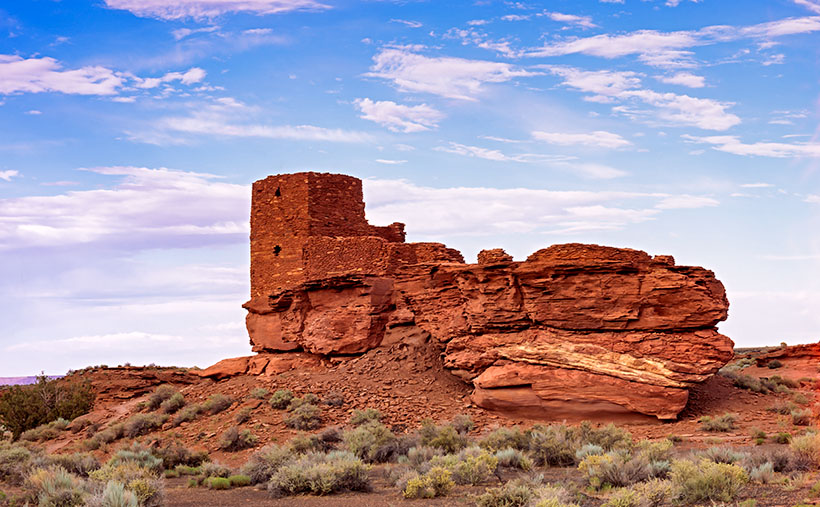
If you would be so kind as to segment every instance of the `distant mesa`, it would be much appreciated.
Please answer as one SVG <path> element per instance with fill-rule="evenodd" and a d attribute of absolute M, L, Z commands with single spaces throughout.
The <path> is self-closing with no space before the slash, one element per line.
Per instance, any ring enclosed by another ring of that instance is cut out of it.
<path fill-rule="evenodd" d="M 641 414 L 674 420 L 687 403 L 690 387 L 707 379 L 733 357 L 733 341 L 717 332 L 716 325 L 727 318 L 728 302 L 723 286 L 708 269 L 676 265 L 672 256 L 651 256 L 642 251 L 585 244 L 552 245 L 517 263 L 500 248 L 481 251 L 476 264 L 467 264 L 460 253 L 439 243 L 406 243 L 403 223 L 380 227 L 367 223 L 360 179 L 345 175 L 308 172 L 273 176 L 254 182 L 251 215 L 251 299 L 246 303 L 248 332 L 255 356 L 226 360 L 202 372 L 203 376 L 222 377 L 237 374 L 276 374 L 290 352 L 300 352 L 300 357 L 330 358 L 359 355 L 378 347 L 387 348 L 402 344 L 439 349 L 445 368 L 474 387 L 471 401 L 481 407 L 523 417 L 597 416 Z"/>

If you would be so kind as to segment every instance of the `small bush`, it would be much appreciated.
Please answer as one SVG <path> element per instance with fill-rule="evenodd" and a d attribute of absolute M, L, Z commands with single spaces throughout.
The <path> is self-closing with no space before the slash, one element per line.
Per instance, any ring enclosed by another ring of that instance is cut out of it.
<path fill-rule="evenodd" d="M 253 447 L 258 441 L 258 437 L 254 435 L 247 429 L 240 430 L 236 427 L 231 427 L 223 433 L 219 443 L 219 449 L 226 451 L 233 452 Z"/>
<path fill-rule="evenodd" d="M 139 507 L 139 501 L 136 495 L 132 492 L 126 489 L 124 485 L 117 481 L 109 481 L 101 492 L 90 499 L 87 505 L 95 507 Z"/>
<path fill-rule="evenodd" d="M 318 406 L 311 404 L 300 404 L 293 410 L 289 416 L 284 419 L 284 422 L 287 427 L 300 430 L 311 430 L 320 427 L 322 422 L 321 414 L 321 410 Z"/>
<path fill-rule="evenodd" d="M 493 451 L 496 451 L 509 448 L 521 450 L 526 450 L 529 446 L 529 435 L 517 427 L 508 428 L 502 427 L 493 431 L 484 437 L 479 441 L 479 445 Z"/>
<path fill-rule="evenodd" d="M 166 414 L 173 414 L 177 412 L 185 406 L 185 401 L 182 393 L 176 392 L 169 398 L 163 401 L 160 406 L 161 411 Z"/>
<path fill-rule="evenodd" d="M 269 401 L 272 408 L 281 410 L 287 408 L 293 398 L 293 394 L 290 390 L 286 389 L 280 389 L 275 392 Z"/>
<path fill-rule="evenodd" d="M 639 507 L 658 507 L 668 504 L 674 492 L 674 488 L 672 482 L 668 480 L 654 479 L 631 486 L 632 490 L 636 493 Z"/>
<path fill-rule="evenodd" d="M 759 393 L 766 394 L 770 393 L 775 388 L 777 384 L 766 379 L 762 379 L 743 374 L 733 369 L 729 369 L 727 370 L 721 370 L 720 374 L 732 380 L 734 385 L 737 387 Z"/>
<path fill-rule="evenodd" d="M 575 453 L 582 445 L 579 441 L 577 435 L 574 435 L 571 429 L 564 425 L 554 425 L 535 429 L 530 434 L 529 450 L 534 462 L 537 466 L 570 466 L 575 464 Z"/>
<path fill-rule="evenodd" d="M 475 426 L 475 425 L 470 416 L 465 414 L 458 414 L 452 420 L 451 424 L 458 433 L 463 435 L 469 433 Z"/>
<path fill-rule="evenodd" d="M 92 455 L 88 453 L 75 453 L 68 455 L 53 455 L 49 457 L 49 461 L 53 464 L 61 467 L 69 472 L 82 477 L 87 477 L 89 473 L 100 468 L 100 462 Z"/>
<path fill-rule="evenodd" d="M 200 468 L 200 475 L 204 478 L 214 477 L 227 478 L 232 474 L 232 470 L 228 467 L 219 463 L 213 462 L 203 464 Z"/>
<path fill-rule="evenodd" d="M 208 412 L 209 414 L 214 415 L 223 411 L 230 407 L 233 403 L 232 399 L 224 395 L 218 393 L 211 396 L 203 405 L 204 410 Z"/>
<path fill-rule="evenodd" d="M 792 434 L 785 432 L 780 432 L 772 436 L 772 440 L 776 443 L 781 444 L 789 444 L 792 439 Z"/>
<path fill-rule="evenodd" d="M 782 367 L 783 363 L 781 361 L 774 359 L 776 360 L 771 360 L 766 366 L 770 369 L 777 369 Z"/>
<path fill-rule="evenodd" d="M 698 454 L 700 457 L 709 461 L 716 463 L 732 464 L 740 462 L 750 456 L 746 453 L 734 451 L 732 448 L 727 447 L 712 447 Z"/>
<path fill-rule="evenodd" d="M 307 393 L 301 398 L 296 397 L 292 398 L 290 402 L 287 407 L 288 411 L 292 411 L 301 406 L 307 404 L 314 405 L 318 405 L 320 399 L 315 395 L 311 393 Z"/>
<path fill-rule="evenodd" d="M 251 484 L 251 478 L 246 475 L 231 475 L 228 479 L 232 487 L 242 487 L 247 486 Z"/>
<path fill-rule="evenodd" d="M 40 506 L 71 507 L 85 505 L 85 497 L 87 493 L 84 482 L 61 467 L 55 467 L 48 469 L 36 469 L 28 478 L 27 482 L 36 496 Z"/>
<path fill-rule="evenodd" d="M 204 485 L 209 489 L 218 490 L 226 490 L 230 489 L 232 485 L 230 480 L 228 478 L 216 477 L 209 477 L 204 481 Z"/>
<path fill-rule="evenodd" d="M 88 440 L 84 442 L 87 447 L 92 450 L 97 449 L 103 445 L 108 444 L 123 437 L 125 433 L 125 425 L 122 423 L 116 423 L 103 430 L 96 433 Z"/>
<path fill-rule="evenodd" d="M 810 403 L 810 399 L 803 393 L 799 392 L 797 392 L 792 395 L 792 400 L 796 403 L 800 405 L 807 405 Z"/>
<path fill-rule="evenodd" d="M 140 506 L 158 506 L 164 504 L 164 484 L 157 471 L 144 467 L 133 461 L 128 461 L 117 464 L 109 462 L 101 468 L 88 474 L 90 479 L 102 483 L 113 481 L 123 484 L 125 488 L 136 496 Z"/>
<path fill-rule="evenodd" d="M 350 424 L 356 426 L 372 421 L 381 421 L 381 413 L 376 409 L 368 408 L 364 410 L 354 410 L 353 414 L 350 420 Z"/>
<path fill-rule="evenodd" d="M 487 480 L 496 470 L 498 463 L 498 459 L 487 451 L 478 447 L 471 447 L 462 450 L 456 455 L 437 456 L 432 459 L 430 463 L 433 468 L 440 466 L 448 470 L 452 473 L 452 478 L 456 484 L 462 484 L 477 485 Z"/>
<path fill-rule="evenodd" d="M 421 445 L 442 449 L 445 453 L 454 453 L 467 446 L 467 438 L 461 434 L 451 425 L 436 426 L 430 419 L 423 421 L 420 431 L 420 441 Z"/>
<path fill-rule="evenodd" d="M 37 441 L 50 440 L 58 437 L 61 432 L 67 429 L 69 425 L 69 421 L 59 418 L 57 420 L 41 425 L 36 428 L 25 431 L 20 435 L 20 439 L 26 441 Z"/>
<path fill-rule="evenodd" d="M 237 424 L 241 424 L 247 422 L 250 418 L 252 411 L 251 407 L 246 407 L 237 412 L 234 419 Z"/>
<path fill-rule="evenodd" d="M 164 446 L 158 446 L 152 450 L 152 454 L 162 460 L 164 469 L 170 469 L 175 468 L 181 465 L 196 467 L 209 460 L 208 454 L 205 450 L 197 451 L 192 451 L 183 445 L 176 443 L 171 443 Z"/>
<path fill-rule="evenodd" d="M 701 417 L 699 421 L 703 430 L 711 432 L 727 432 L 733 429 L 737 416 L 734 414 L 727 413 L 718 417 L 705 416 Z"/>
<path fill-rule="evenodd" d="M 778 413 L 778 414 L 789 415 L 793 411 L 799 409 L 793 402 L 789 401 L 778 401 L 767 409 L 768 411 Z"/>
<path fill-rule="evenodd" d="M 131 438 L 144 435 L 159 428 L 167 421 L 168 417 L 157 414 L 135 414 L 124 423 L 124 436 Z"/>
<path fill-rule="evenodd" d="M 200 413 L 204 412 L 206 410 L 202 405 L 197 404 L 193 405 L 188 405 L 183 408 L 176 413 L 172 421 L 172 425 L 176 427 L 186 422 L 190 422 L 196 419 Z"/>
<path fill-rule="evenodd" d="M 171 478 L 177 478 L 181 475 L 180 474 L 177 470 L 173 469 L 168 469 L 164 471 L 164 476 L 166 479 Z"/>
<path fill-rule="evenodd" d="M 425 475 L 418 475 L 408 480 L 406 485 L 402 491 L 402 495 L 406 498 L 410 499 L 417 498 L 432 498 L 442 496 L 446 496 L 455 484 L 451 477 L 452 475 L 450 471 L 442 467 L 433 467 Z"/>
<path fill-rule="evenodd" d="M 796 437 L 793 438 L 790 444 L 791 449 L 797 457 L 801 457 L 810 462 L 820 466 L 820 435 L 815 433 L 808 433 L 808 434 Z"/>
<path fill-rule="evenodd" d="M 145 404 L 149 410 L 156 410 L 160 408 L 162 403 L 169 399 L 179 392 L 170 385 L 164 384 L 157 387 L 154 392 L 150 394 Z"/>
<path fill-rule="evenodd" d="M 749 475 L 750 480 L 756 482 L 766 484 L 774 482 L 776 476 L 773 465 L 770 463 L 765 463 L 750 470 Z"/>
<path fill-rule="evenodd" d="M 268 389 L 262 388 L 256 388 L 251 391 L 250 396 L 251 398 L 258 399 L 263 399 L 268 395 L 269 391 Z"/>
<path fill-rule="evenodd" d="M 530 470 L 533 465 L 532 460 L 521 451 L 517 449 L 507 448 L 495 452 L 494 456 L 498 462 L 498 466 L 518 469 L 526 471 Z"/>
<path fill-rule="evenodd" d="M 140 445 L 135 442 L 130 448 L 117 451 L 107 464 L 114 467 L 127 463 L 132 463 L 142 468 L 159 472 L 163 467 L 161 459 L 156 457 L 146 448 Z"/>
<path fill-rule="evenodd" d="M 369 490 L 368 467 L 358 458 L 347 451 L 333 451 L 327 454 L 313 453 L 302 456 L 297 461 L 280 467 L 272 477 L 268 486 L 269 495 L 276 497 L 288 496 L 304 493 L 319 495 L 331 494 L 346 491 L 365 491 Z"/>
<path fill-rule="evenodd" d="M 710 501 L 717 502 L 732 502 L 742 486 L 748 482 L 748 477 L 745 471 L 739 466 L 732 464 L 715 463 L 704 460 L 698 463 L 684 460 L 672 462 L 670 474 L 670 478 L 678 490 L 678 499 L 687 503 L 697 503 Z"/>
<path fill-rule="evenodd" d="M 528 481 L 517 480 L 509 481 L 500 487 L 491 488 L 487 488 L 483 494 L 478 496 L 476 500 L 479 507 L 525 507 L 532 501 L 535 496 L 534 488 Z"/>
<path fill-rule="evenodd" d="M 809 409 L 804 409 L 802 410 L 795 410 L 790 413 L 792 419 L 792 423 L 797 426 L 807 426 L 811 424 L 812 420 L 812 411 Z"/>
<path fill-rule="evenodd" d="M 290 449 L 271 444 L 254 453 L 246 464 L 242 468 L 242 474 L 250 477 L 252 484 L 258 484 L 268 482 L 278 469 L 292 459 L 292 454 Z"/>
<path fill-rule="evenodd" d="M 590 455 L 583 459 L 577 468 L 586 475 L 590 485 L 595 488 L 600 488 L 605 486 L 616 487 L 623 487 L 647 480 L 658 474 L 665 472 L 661 467 L 654 466 L 644 455 L 633 456 L 624 451 L 613 451 L 603 455 Z"/>
<path fill-rule="evenodd" d="M 368 462 L 387 461 L 394 457 L 387 452 L 383 452 L 383 448 L 387 447 L 396 440 L 395 435 L 385 426 L 376 420 L 372 420 L 344 433 L 343 440 L 348 450 L 358 457 Z"/>

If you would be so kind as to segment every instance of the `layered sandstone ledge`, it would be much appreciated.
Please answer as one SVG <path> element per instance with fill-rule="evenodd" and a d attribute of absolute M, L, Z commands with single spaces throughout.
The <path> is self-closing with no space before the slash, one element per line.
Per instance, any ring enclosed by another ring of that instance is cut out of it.
<path fill-rule="evenodd" d="M 465 264 L 458 252 L 436 243 L 404 244 L 402 224 L 389 226 L 402 234 L 372 234 L 367 230 L 359 182 L 350 176 L 305 174 L 270 177 L 254 185 L 254 214 L 265 214 L 276 221 L 270 228 L 261 220 L 252 221 L 252 298 L 247 304 L 247 326 L 255 353 L 301 351 L 320 356 L 352 355 L 401 342 L 424 343 L 441 351 L 445 367 L 474 386 L 473 402 L 479 406 L 532 416 L 566 413 L 616 414 L 633 412 L 671 420 L 686 406 L 689 388 L 712 375 L 733 357 L 733 341 L 717 332 L 716 325 L 727 317 L 728 303 L 723 286 L 706 268 L 677 266 L 669 255 L 652 257 L 638 250 L 579 244 L 555 245 L 533 253 L 526 261 L 516 262 L 500 249 L 481 251 L 478 264 Z M 322 217 L 312 216 L 309 205 L 300 213 L 275 215 L 266 208 L 273 187 L 283 197 L 290 187 L 311 189 L 311 181 L 344 184 L 354 205 L 321 206 Z M 288 242 L 288 271 L 270 269 L 270 252 L 253 248 L 254 240 L 268 246 Z M 271 356 L 244 359 L 247 373 L 264 373 Z M 300 233 L 299 226 L 310 222 L 359 224 L 353 229 L 323 227 Z"/>

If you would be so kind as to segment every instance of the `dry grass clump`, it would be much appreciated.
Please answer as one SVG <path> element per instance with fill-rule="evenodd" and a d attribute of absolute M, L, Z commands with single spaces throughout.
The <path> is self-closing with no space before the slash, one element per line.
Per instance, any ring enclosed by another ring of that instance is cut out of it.
<path fill-rule="evenodd" d="M 232 452 L 246 449 L 254 447 L 258 441 L 258 437 L 254 435 L 247 429 L 240 430 L 236 427 L 231 427 L 223 433 L 219 443 L 219 448 L 222 450 Z"/>
<path fill-rule="evenodd" d="M 250 396 L 251 398 L 256 399 L 263 399 L 269 394 L 269 390 L 264 388 L 259 387 L 261 388 L 256 388 L 251 391 Z"/>
<path fill-rule="evenodd" d="M 180 426 L 182 423 L 194 421 L 199 415 L 205 411 L 205 407 L 200 404 L 195 404 L 193 405 L 187 405 L 175 414 L 172 420 L 172 425 L 175 427 Z"/>
<path fill-rule="evenodd" d="M 413 473 L 401 479 L 398 484 L 404 497 L 409 499 L 424 498 L 433 498 L 447 495 L 455 485 L 450 471 L 442 467 L 434 467 L 423 474 Z"/>
<path fill-rule="evenodd" d="M 727 413 L 717 417 L 707 416 L 701 417 L 699 421 L 703 430 L 711 432 L 727 432 L 733 429 L 737 418 L 736 414 Z"/>
<path fill-rule="evenodd" d="M 125 437 L 132 438 L 147 434 L 161 427 L 168 420 L 168 416 L 157 414 L 136 414 L 125 422 L 123 432 Z"/>
<path fill-rule="evenodd" d="M 372 421 L 380 421 L 382 416 L 380 412 L 376 409 L 368 408 L 364 410 L 354 410 L 350 420 L 350 424 L 354 426 L 358 426 L 365 423 Z"/>
<path fill-rule="evenodd" d="M 56 438 L 64 431 L 68 428 L 70 423 L 65 419 L 59 418 L 55 420 L 24 432 L 20 436 L 21 440 L 34 442 L 35 441 L 39 441 L 50 440 Z"/>
<path fill-rule="evenodd" d="M 144 403 L 146 408 L 153 411 L 159 409 L 164 401 L 171 399 L 175 394 L 179 394 L 177 390 L 172 386 L 167 384 L 164 384 L 159 386 L 152 392 Z"/>
<path fill-rule="evenodd" d="M 293 452 L 288 448 L 272 444 L 264 447 L 252 455 L 249 460 L 242 468 L 242 473 L 250 477 L 252 484 L 258 484 L 268 482 L 278 469 L 293 458 Z"/>
<path fill-rule="evenodd" d="M 227 409 L 233 404 L 233 400 L 229 397 L 219 393 L 216 393 L 209 397 L 203 404 L 202 408 L 211 415 L 217 414 Z"/>
<path fill-rule="evenodd" d="M 274 393 L 269 402 L 272 408 L 282 410 L 286 409 L 290 403 L 294 396 L 292 392 L 288 389 L 279 389 Z"/>
<path fill-rule="evenodd" d="M 296 405 L 294 409 L 289 409 L 290 413 L 284 420 L 285 425 L 290 428 L 301 430 L 312 430 L 320 427 L 322 423 L 321 410 L 318 406 L 308 403 L 301 403 Z M 294 401 L 298 399 L 297 397 Z"/>
<path fill-rule="evenodd" d="M 676 489 L 676 500 L 686 503 L 721 502 L 732 502 L 742 487 L 750 480 L 745 470 L 738 465 L 714 462 L 703 460 L 697 463 L 686 460 L 677 460 L 672 463 L 669 476 Z"/>
<path fill-rule="evenodd" d="M 332 451 L 328 453 L 310 453 L 302 456 L 290 463 L 281 466 L 273 475 L 268 485 L 268 493 L 275 498 L 302 494 L 325 495 L 348 491 L 367 491 L 370 486 L 368 475 L 368 467 L 358 457 L 346 451 Z"/>
<path fill-rule="evenodd" d="M 790 414 L 793 424 L 797 426 L 807 426 L 811 424 L 812 420 L 812 413 L 811 409 L 806 408 L 801 410 L 793 410 Z"/>

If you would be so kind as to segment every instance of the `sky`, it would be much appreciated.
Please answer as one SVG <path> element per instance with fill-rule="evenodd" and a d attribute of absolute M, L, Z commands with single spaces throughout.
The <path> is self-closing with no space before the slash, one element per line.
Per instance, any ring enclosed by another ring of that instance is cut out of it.
<path fill-rule="evenodd" d="M 459 249 L 471 263 L 480 249 L 502 247 L 519 260 L 554 243 L 582 242 L 634 248 L 713 270 L 726 287 L 731 306 L 728 320 L 718 327 L 741 347 L 820 341 L 820 0 L 675 0 L 501 1 L 203 0 L 32 0 L 0 4 L 0 323 L 0 376 L 57 374 L 95 364 L 207 366 L 220 359 L 250 354 L 241 305 L 248 297 L 250 183 L 271 174 L 309 170 L 350 174 L 362 178 L 370 223 L 406 222 L 409 241 L 438 241 Z"/>

